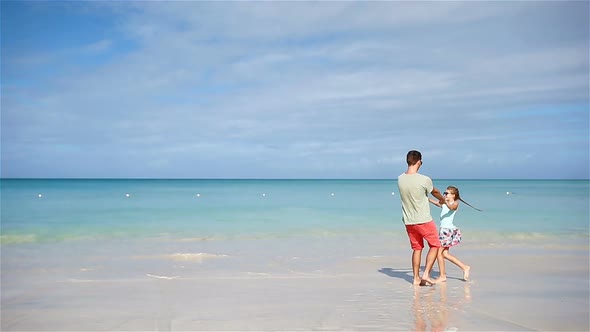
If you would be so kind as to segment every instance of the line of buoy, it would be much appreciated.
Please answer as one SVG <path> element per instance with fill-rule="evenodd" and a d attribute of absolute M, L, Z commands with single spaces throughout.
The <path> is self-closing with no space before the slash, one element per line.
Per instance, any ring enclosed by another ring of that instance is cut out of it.
<path fill-rule="evenodd" d="M 38 198 L 42 198 L 43 196 L 43 194 L 39 193 L 37 195 Z M 130 193 L 126 193 L 125 196 L 125 197 L 129 197 L 128 198 L 132 196 Z M 508 191 L 504 194 L 509 195 L 513 194 L 512 192 Z M 202 195 L 199 193 L 198 193 L 194 196 L 199 197 Z M 391 192 L 391 195 L 394 196 L 396 195 L 395 192 Z M 261 196 L 266 197 L 266 193 L 262 193 Z M 332 192 L 330 195 L 333 196 L 335 196 L 335 193 Z"/>
<path fill-rule="evenodd" d="M 40 193 L 36 195 L 38 198 L 42 198 L 44 196 Z M 128 198 L 132 196 L 130 193 L 126 193 L 125 196 L 125 197 L 129 197 Z M 199 193 L 198 193 L 194 196 L 199 197 L 202 195 Z M 266 195 L 266 193 L 262 193 L 261 196 L 265 197 Z M 335 196 L 335 193 L 332 193 L 329 195 L 334 196 Z M 391 195 L 395 195 L 395 192 L 392 192 Z M 507 195 L 511 193 L 510 192 L 506 192 Z"/>

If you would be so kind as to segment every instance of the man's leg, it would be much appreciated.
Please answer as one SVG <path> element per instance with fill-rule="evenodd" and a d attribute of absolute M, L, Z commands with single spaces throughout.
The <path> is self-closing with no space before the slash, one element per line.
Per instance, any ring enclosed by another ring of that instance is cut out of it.
<path fill-rule="evenodd" d="M 420 231 L 419 225 L 406 225 L 406 228 L 412 249 L 413 250 L 412 255 L 413 285 L 420 285 L 421 281 L 419 274 L 420 274 L 420 268 L 421 258 L 423 246 L 423 240 Z"/>
<path fill-rule="evenodd" d="M 421 279 L 419 275 L 421 259 L 422 249 L 417 250 L 415 249 L 412 254 L 412 260 L 413 280 L 413 284 L 416 285 L 420 285 L 421 281 Z"/>
<path fill-rule="evenodd" d="M 420 278 L 428 283 L 432 284 L 436 283 L 430 278 L 430 273 L 438 254 L 438 248 L 434 247 L 430 247 L 427 254 L 426 258 L 426 262 L 425 269 L 423 276 L 424 277 Z"/>
<path fill-rule="evenodd" d="M 426 257 L 426 261 L 425 270 L 422 279 L 423 280 L 428 283 L 432 284 L 436 283 L 430 278 L 430 273 L 438 254 L 440 245 L 440 241 L 438 236 L 438 232 L 436 226 L 433 221 L 430 222 L 423 225 L 425 226 L 421 229 L 424 231 L 424 238 L 427 242 L 429 246 L 429 250 Z"/>

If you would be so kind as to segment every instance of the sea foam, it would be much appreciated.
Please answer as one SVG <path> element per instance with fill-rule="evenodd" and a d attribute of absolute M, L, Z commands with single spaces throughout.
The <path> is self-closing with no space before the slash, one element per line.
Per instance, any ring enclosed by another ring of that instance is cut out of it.
<path fill-rule="evenodd" d="M 37 241 L 37 236 L 34 234 L 19 234 L 17 235 L 0 235 L 0 244 L 18 244 L 29 243 L 33 243 Z"/>
<path fill-rule="evenodd" d="M 133 258 L 140 259 L 160 259 L 171 260 L 179 262 L 191 262 L 200 263 L 206 260 L 208 260 L 226 257 L 228 256 L 223 254 L 201 253 L 174 253 L 172 254 L 159 255 L 147 256 L 136 256 Z"/>

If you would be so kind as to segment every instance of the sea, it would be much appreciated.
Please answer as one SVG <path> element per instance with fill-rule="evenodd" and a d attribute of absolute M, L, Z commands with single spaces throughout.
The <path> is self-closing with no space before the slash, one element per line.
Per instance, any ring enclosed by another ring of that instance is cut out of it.
<path fill-rule="evenodd" d="M 133 179 L 2 179 L 1 184 L 1 259 L 3 296 L 7 296 L 7 290 L 25 289 L 32 284 L 81 278 L 87 280 L 133 279 L 153 275 L 176 274 L 184 278 L 235 275 L 251 271 L 272 275 L 289 275 L 293 271 L 308 273 L 339 264 L 351 270 L 355 269 L 346 263 L 355 257 L 406 257 L 410 248 L 401 213 L 399 194 L 395 179 L 371 180 Z M 482 258 L 487 250 L 503 251 L 505 255 L 534 254 L 543 249 L 566 251 L 572 255 L 587 254 L 589 246 L 589 180 L 437 180 L 433 183 L 442 191 L 449 185 L 458 187 L 463 200 L 483 211 L 461 204 L 454 221 L 464 235 L 459 249 Z M 436 221 L 441 210 L 432 204 L 431 213 Z"/>
<path fill-rule="evenodd" d="M 1 217 L 1 243 L 2 247 L 29 244 L 165 238 L 170 240 L 197 239 L 325 237 L 351 234 L 405 234 L 396 179 L 370 180 L 276 180 L 240 179 L 2 179 L 0 183 Z M 540 238 L 565 237 L 589 239 L 589 180 L 435 180 L 434 185 L 442 191 L 449 185 L 458 186 L 462 199 L 483 211 L 478 211 L 462 203 L 455 220 L 456 225 L 477 241 L 495 241 L 500 239 L 535 240 Z M 440 209 L 432 204 L 431 213 L 437 221 Z"/>
<path fill-rule="evenodd" d="M 401 217 L 401 207 L 396 179 L 370 180 L 138 179 L 1 179 L 1 221 L 0 268 L 1 331 L 196 330 L 425 330 L 424 325 L 445 326 L 447 331 L 483 329 L 494 330 L 588 330 L 589 180 L 433 180 L 440 191 L 451 185 L 459 188 L 463 200 L 483 211 L 461 204 L 454 223 L 462 230 L 463 242 L 451 250 L 472 267 L 470 282 L 461 281 L 462 271 L 450 265 L 447 282 L 428 289 L 412 287 L 411 249 Z M 441 208 L 431 205 L 432 216 L 437 221 Z M 535 278 L 513 278 L 516 273 Z"/>

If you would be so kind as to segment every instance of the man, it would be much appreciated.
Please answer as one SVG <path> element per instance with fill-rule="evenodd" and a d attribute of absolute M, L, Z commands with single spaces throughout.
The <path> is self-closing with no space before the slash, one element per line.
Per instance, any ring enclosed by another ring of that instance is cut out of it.
<path fill-rule="evenodd" d="M 417 173 L 423 164 L 421 152 L 412 150 L 407 153 L 407 161 L 408 167 L 407 171 L 398 177 L 398 185 L 402 206 L 402 219 L 405 225 L 413 252 L 412 257 L 413 281 L 414 285 L 428 284 L 432 285 L 436 282 L 430 279 L 430 273 L 436 259 L 438 251 L 441 245 L 439 239 L 436 225 L 430 213 L 429 196 L 429 192 L 431 194 L 441 202 L 444 202 L 444 198 L 438 189 L 434 187 L 430 177 Z M 424 247 L 424 240 L 428 241 L 429 249 L 426 258 L 425 270 L 421 279 L 419 275 L 422 251 Z"/>

